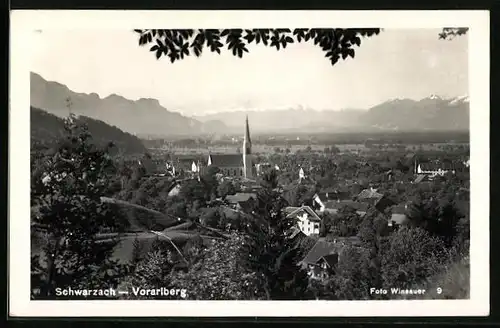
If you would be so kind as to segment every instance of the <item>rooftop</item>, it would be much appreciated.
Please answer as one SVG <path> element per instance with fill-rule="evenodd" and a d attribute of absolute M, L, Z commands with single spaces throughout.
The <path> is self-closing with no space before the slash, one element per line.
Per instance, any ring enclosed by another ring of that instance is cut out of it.
<path fill-rule="evenodd" d="M 286 215 L 287 213 L 287 218 L 293 217 L 296 214 L 300 213 L 301 211 L 305 211 L 310 217 L 311 220 L 316 221 L 321 221 L 321 219 L 313 209 L 309 206 L 303 206 L 299 207 L 286 207 L 285 210 Z"/>
<path fill-rule="evenodd" d="M 391 216 L 391 221 L 398 225 L 401 225 L 409 221 L 409 219 L 407 215 L 406 214 L 394 213 Z"/>
<path fill-rule="evenodd" d="M 365 189 L 361 191 L 357 196 L 358 199 L 375 199 L 383 197 L 384 196 L 380 193 L 379 193 L 374 189 Z"/>
<path fill-rule="evenodd" d="M 324 202 L 325 208 L 328 209 L 335 210 L 339 210 L 347 206 L 354 208 L 357 211 L 367 211 L 369 205 L 366 203 L 353 201 L 349 200 L 341 201 L 337 201 L 333 200 L 335 201 L 330 201 Z"/>
<path fill-rule="evenodd" d="M 454 170 L 453 163 L 446 161 L 440 162 L 434 161 L 430 161 L 428 162 L 423 162 L 419 163 L 420 168 L 425 171 L 436 171 L 440 169 L 445 170 Z"/>
<path fill-rule="evenodd" d="M 303 263 L 308 264 L 315 264 L 323 257 L 333 254 L 338 254 L 341 249 L 341 244 L 338 244 L 322 240 L 318 240 L 302 261 Z"/>
<path fill-rule="evenodd" d="M 230 203 L 234 203 L 245 202 L 253 198 L 253 199 L 257 199 L 257 195 L 254 193 L 237 193 L 233 195 L 227 195 L 225 199 L 227 201 Z"/>
<path fill-rule="evenodd" d="M 212 154 L 210 155 L 211 161 L 211 165 L 219 167 L 240 167 L 244 165 L 243 160 L 243 155 L 241 154 Z"/>
<path fill-rule="evenodd" d="M 419 183 L 425 180 L 427 176 L 424 174 L 421 174 L 417 175 L 417 176 L 414 181 L 414 183 Z"/>

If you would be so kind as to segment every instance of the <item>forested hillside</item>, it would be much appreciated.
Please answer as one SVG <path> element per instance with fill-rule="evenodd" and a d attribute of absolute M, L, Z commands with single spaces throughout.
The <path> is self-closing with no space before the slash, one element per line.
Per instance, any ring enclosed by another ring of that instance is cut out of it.
<path fill-rule="evenodd" d="M 139 139 L 131 134 L 124 132 L 115 126 L 111 126 L 101 121 L 80 115 L 77 119 L 88 126 L 89 131 L 92 135 L 95 143 L 101 145 L 107 144 L 112 141 L 116 147 L 115 149 L 127 154 L 146 153 L 146 148 Z M 31 107 L 31 147 L 49 147 L 55 143 L 64 133 L 64 120 L 41 109 Z"/>

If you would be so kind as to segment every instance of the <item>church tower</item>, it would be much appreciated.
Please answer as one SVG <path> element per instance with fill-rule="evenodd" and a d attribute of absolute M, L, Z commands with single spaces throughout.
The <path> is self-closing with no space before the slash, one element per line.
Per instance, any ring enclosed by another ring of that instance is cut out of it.
<path fill-rule="evenodd" d="M 252 151 L 251 150 L 252 146 L 251 142 L 249 125 L 248 120 L 248 114 L 246 117 L 245 130 L 245 132 L 243 144 L 243 155 L 244 173 L 244 177 L 247 178 L 252 178 L 253 176 L 253 161 L 251 155 Z"/>

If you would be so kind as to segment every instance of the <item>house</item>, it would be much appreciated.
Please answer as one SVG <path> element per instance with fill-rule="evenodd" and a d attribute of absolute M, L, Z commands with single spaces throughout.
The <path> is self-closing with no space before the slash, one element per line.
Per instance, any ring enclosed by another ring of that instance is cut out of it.
<path fill-rule="evenodd" d="M 300 266 L 308 271 L 309 279 L 325 279 L 330 275 L 335 274 L 335 270 L 343 250 L 346 246 L 351 245 L 355 246 L 360 244 L 359 238 L 355 237 L 339 237 L 332 241 L 327 241 L 321 237 L 307 254 L 302 261 L 298 262 Z"/>
<path fill-rule="evenodd" d="M 196 173 L 201 172 L 202 168 L 200 155 L 176 155 L 172 160 L 169 165 L 174 174 L 176 173 L 180 174 L 181 173 Z"/>
<path fill-rule="evenodd" d="M 302 268 L 307 270 L 310 279 L 326 279 L 329 275 L 334 273 L 334 269 L 338 262 L 339 258 L 340 248 L 338 244 L 319 239 L 299 264 Z"/>
<path fill-rule="evenodd" d="M 294 227 L 291 228 L 288 233 L 288 239 L 295 240 L 299 241 L 300 240 L 306 237 L 307 237 L 299 228 L 294 226 Z"/>
<path fill-rule="evenodd" d="M 285 208 L 285 213 L 287 218 L 292 218 L 296 220 L 298 227 L 304 234 L 308 236 L 312 234 L 319 234 L 320 225 L 321 219 L 316 213 L 310 206 L 303 206 L 299 207 L 289 207 Z"/>
<path fill-rule="evenodd" d="M 313 206 L 314 210 L 316 210 L 322 213 L 323 212 L 324 212 L 326 208 L 323 202 L 317 193 L 313 196 Z"/>
<path fill-rule="evenodd" d="M 396 204 L 393 200 L 386 196 L 378 192 L 373 187 L 369 189 L 365 189 L 360 192 L 355 198 L 359 201 L 368 203 L 374 206 L 380 212 L 384 213 L 385 209 Z"/>
<path fill-rule="evenodd" d="M 396 228 L 405 225 L 409 222 L 409 219 L 406 213 L 407 213 L 408 209 L 408 205 L 404 204 L 406 205 L 398 205 L 391 208 L 391 215 L 388 224 L 390 227 L 394 227 Z"/>
<path fill-rule="evenodd" d="M 366 202 L 370 203 L 374 205 L 379 199 L 383 197 L 383 194 L 377 192 L 377 190 L 373 188 L 369 188 L 371 189 L 365 189 L 360 192 L 355 198 L 359 201 Z"/>
<path fill-rule="evenodd" d="M 299 170 L 299 181 L 300 181 L 305 178 L 305 174 L 303 169 L 302 166 Z"/>
<path fill-rule="evenodd" d="M 242 191 L 248 193 L 256 193 L 262 189 L 263 187 L 259 184 L 253 183 L 249 181 L 244 181 L 240 183 L 241 192 Z"/>
<path fill-rule="evenodd" d="M 257 200 L 257 195 L 254 193 L 237 193 L 233 195 L 227 195 L 224 200 L 228 203 L 231 208 L 239 210 L 248 210 L 252 208 L 256 202 Z"/>
<path fill-rule="evenodd" d="M 419 162 L 417 160 L 415 165 L 416 169 L 415 174 L 427 174 L 431 177 L 439 176 L 443 176 L 449 172 L 455 174 L 455 169 L 453 165 L 450 161 L 435 161 Z"/>
<path fill-rule="evenodd" d="M 342 208 L 346 207 L 350 207 L 354 209 L 358 215 L 363 216 L 365 215 L 369 207 L 368 203 L 354 201 L 350 200 L 345 200 L 347 201 L 328 201 L 324 203 L 325 208 L 324 212 L 333 214 L 337 214 Z"/>
<path fill-rule="evenodd" d="M 425 174 L 417 174 L 417 176 L 413 182 L 413 183 L 417 184 L 425 181 L 429 181 L 429 179 L 427 175 Z"/>
<path fill-rule="evenodd" d="M 351 198 L 350 194 L 348 190 L 341 190 L 334 188 L 324 188 L 326 189 L 321 189 L 317 194 L 319 198 L 323 201 L 336 200 L 350 200 Z"/>
<path fill-rule="evenodd" d="M 178 196 L 180 192 L 181 188 L 181 185 L 179 181 L 174 181 L 169 187 L 167 190 L 167 197 L 171 197 Z"/>
<path fill-rule="evenodd" d="M 257 176 L 261 176 L 264 173 L 272 169 L 272 165 L 271 164 L 266 162 L 267 163 L 261 163 L 255 164 L 255 168 Z"/>

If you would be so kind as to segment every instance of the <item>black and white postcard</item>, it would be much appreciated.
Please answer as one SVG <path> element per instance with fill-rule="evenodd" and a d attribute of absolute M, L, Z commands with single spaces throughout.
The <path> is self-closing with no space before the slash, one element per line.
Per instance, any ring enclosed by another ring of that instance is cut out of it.
<path fill-rule="evenodd" d="M 9 201 L 9 310 L 11 316 L 155 316 L 253 316 L 300 317 L 321 316 L 477 316 L 489 314 L 489 12 L 473 11 L 14 11 L 11 16 L 11 59 Z"/>

